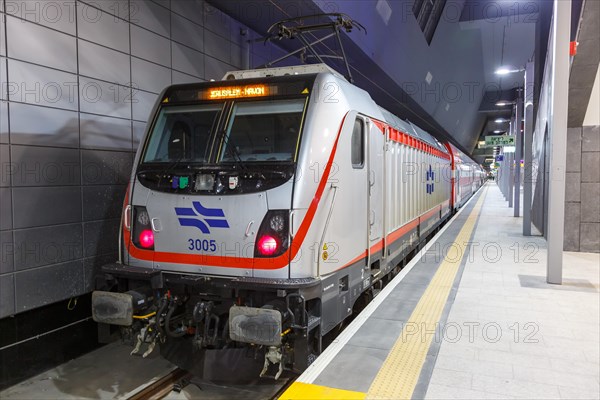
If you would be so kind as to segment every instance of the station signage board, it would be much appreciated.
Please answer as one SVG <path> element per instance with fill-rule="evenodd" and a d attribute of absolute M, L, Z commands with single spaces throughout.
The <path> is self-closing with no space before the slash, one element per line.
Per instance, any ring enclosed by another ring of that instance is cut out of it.
<path fill-rule="evenodd" d="M 515 146 L 515 136 L 501 135 L 499 136 L 486 136 L 485 139 L 485 145 L 486 147 L 509 146 Z"/>

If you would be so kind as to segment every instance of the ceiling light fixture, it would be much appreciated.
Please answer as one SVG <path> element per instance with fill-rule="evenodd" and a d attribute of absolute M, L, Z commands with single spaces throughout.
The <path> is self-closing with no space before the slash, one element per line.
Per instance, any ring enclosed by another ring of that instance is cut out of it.
<path fill-rule="evenodd" d="M 522 68 L 517 69 L 506 67 L 501 67 L 495 71 L 495 74 L 500 75 L 507 75 L 513 73 L 519 72 L 523 72 L 525 70 Z"/>

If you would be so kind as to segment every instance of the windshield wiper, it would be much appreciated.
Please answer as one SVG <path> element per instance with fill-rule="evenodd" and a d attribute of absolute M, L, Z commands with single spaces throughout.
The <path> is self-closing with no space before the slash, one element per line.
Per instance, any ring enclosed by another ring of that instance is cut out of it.
<path fill-rule="evenodd" d="M 221 137 L 221 141 L 222 141 L 225 147 L 228 154 L 237 167 L 243 170 L 247 170 L 248 169 L 241 157 L 241 155 L 237 149 L 234 142 L 232 141 L 230 136 L 227 136 L 227 132 L 223 129 L 220 133 Z M 231 141 L 231 146 L 229 145 Z"/>

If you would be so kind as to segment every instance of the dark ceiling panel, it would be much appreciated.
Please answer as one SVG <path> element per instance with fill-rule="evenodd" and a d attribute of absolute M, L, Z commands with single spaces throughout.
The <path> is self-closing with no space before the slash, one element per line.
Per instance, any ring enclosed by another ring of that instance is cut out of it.
<path fill-rule="evenodd" d="M 480 0 L 467 0 L 462 10 L 460 22 L 470 21 L 485 20 L 491 22 L 497 22 L 506 17 L 525 16 L 535 17 L 539 11 L 539 5 L 536 0 L 530 1 L 516 1 Z"/>

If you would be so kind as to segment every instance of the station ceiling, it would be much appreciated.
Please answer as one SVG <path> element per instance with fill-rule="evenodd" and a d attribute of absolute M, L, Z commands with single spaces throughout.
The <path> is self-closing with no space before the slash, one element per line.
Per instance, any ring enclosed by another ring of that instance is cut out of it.
<path fill-rule="evenodd" d="M 408 119 L 441 138 L 449 138 L 466 152 L 472 153 L 480 137 L 508 127 L 493 122 L 500 117 L 509 118 L 512 107 L 499 107 L 494 104 L 500 100 L 514 101 L 517 89 L 523 84 L 523 73 L 500 76 L 494 73 L 500 67 L 523 68 L 533 57 L 536 44 L 536 24 L 545 0 L 513 1 L 481 0 L 447 0 L 432 41 L 428 44 L 412 11 L 414 0 L 356 0 L 352 1 L 312 0 L 261 0 L 250 2 L 231 0 L 208 0 L 210 4 L 243 23 L 266 37 L 268 27 L 282 19 L 321 13 L 340 12 L 348 15 L 366 27 L 366 34 L 355 29 L 350 33 L 342 33 L 342 38 L 356 84 L 369 92 L 376 102 L 403 118 Z M 297 40 L 281 40 L 275 44 L 287 50 L 294 50 L 300 47 Z"/>

